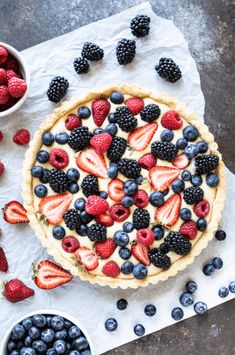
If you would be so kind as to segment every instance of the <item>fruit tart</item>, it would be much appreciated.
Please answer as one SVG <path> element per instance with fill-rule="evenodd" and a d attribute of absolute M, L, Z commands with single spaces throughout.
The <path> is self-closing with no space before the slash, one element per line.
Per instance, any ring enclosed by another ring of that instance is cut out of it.
<path fill-rule="evenodd" d="M 195 115 L 175 99 L 164 93 L 154 93 L 145 88 L 124 85 L 118 87 L 114 86 L 98 91 L 92 91 L 85 95 L 64 103 L 52 113 L 35 134 L 25 158 L 23 195 L 30 224 L 43 245 L 59 264 L 84 280 L 112 287 L 133 288 L 164 281 L 186 267 L 207 245 L 220 221 L 225 197 L 224 165 L 213 136 L 208 130 L 207 126 L 197 119 Z"/>

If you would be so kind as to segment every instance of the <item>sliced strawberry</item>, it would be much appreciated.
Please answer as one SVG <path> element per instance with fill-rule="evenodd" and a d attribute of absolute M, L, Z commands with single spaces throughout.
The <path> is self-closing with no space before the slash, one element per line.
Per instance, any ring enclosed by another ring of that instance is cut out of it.
<path fill-rule="evenodd" d="M 125 195 L 124 191 L 123 190 L 124 183 L 119 179 L 113 179 L 108 185 L 108 192 L 109 196 L 112 200 L 116 202 L 120 202 Z"/>
<path fill-rule="evenodd" d="M 184 222 L 180 227 L 179 232 L 183 235 L 190 240 L 192 240 L 196 237 L 197 233 L 197 226 L 195 222 L 191 220 L 187 222 Z"/>
<path fill-rule="evenodd" d="M 142 244 L 136 243 L 137 244 L 133 244 L 131 250 L 133 256 L 141 263 L 147 266 L 148 265 L 150 265 L 150 262 L 148 256 L 149 248 L 146 246 Z"/>
<path fill-rule="evenodd" d="M 138 162 L 141 167 L 142 168 L 148 170 L 149 170 L 156 165 L 157 161 L 157 158 L 151 153 L 147 153 L 145 154 L 140 158 Z"/>
<path fill-rule="evenodd" d="M 140 151 L 144 150 L 149 144 L 152 138 L 158 127 L 158 126 L 157 122 L 153 122 L 151 123 L 147 123 L 146 125 L 139 127 L 129 134 L 128 141 L 128 142 L 135 150 Z"/>
<path fill-rule="evenodd" d="M 99 196 L 95 195 L 90 195 L 87 199 L 85 207 L 86 212 L 91 215 L 98 215 L 104 213 L 109 209 L 109 205 L 107 201 Z"/>
<path fill-rule="evenodd" d="M 109 113 L 111 106 L 109 102 L 107 100 L 103 99 L 96 99 L 92 104 L 92 113 L 95 124 L 99 127 L 102 126 L 103 123 Z"/>
<path fill-rule="evenodd" d="M 95 253 L 88 248 L 86 247 L 80 247 L 75 253 L 75 255 L 80 262 L 85 266 L 86 270 L 91 271 L 97 268 L 99 263 L 98 259 Z"/>
<path fill-rule="evenodd" d="M 144 103 L 143 99 L 135 97 L 127 99 L 124 103 L 125 103 L 126 107 L 127 106 L 129 110 L 133 115 L 137 115 L 144 107 Z"/>
<path fill-rule="evenodd" d="M 39 206 L 39 210 L 46 218 L 47 222 L 53 225 L 56 225 L 62 222 L 64 213 L 67 211 L 71 203 L 73 198 L 71 194 L 67 193 L 63 194 L 62 194 L 47 196 L 40 201 Z"/>
<path fill-rule="evenodd" d="M 95 250 L 97 255 L 103 259 L 108 259 L 114 252 L 117 246 L 114 240 L 115 239 L 107 238 L 109 239 L 100 242 L 96 242 L 95 245 Z"/>
<path fill-rule="evenodd" d="M 156 191 L 161 192 L 167 189 L 175 179 L 179 176 L 180 172 L 178 168 L 166 166 L 155 166 L 150 170 L 149 175 L 150 180 L 153 187 Z"/>
<path fill-rule="evenodd" d="M 168 227 L 170 227 L 176 223 L 179 217 L 179 214 L 181 206 L 181 195 L 179 194 L 174 194 L 169 197 L 161 207 L 157 208 L 156 212 L 155 213 L 155 220 L 159 223 L 164 225 Z"/>
<path fill-rule="evenodd" d="M 114 223 L 114 221 L 111 216 L 107 213 L 103 213 L 101 214 L 100 214 L 96 216 L 95 217 L 96 222 L 101 224 L 107 227 L 109 227 L 113 225 Z"/>
<path fill-rule="evenodd" d="M 115 278 L 116 277 L 120 274 L 120 269 L 117 263 L 113 261 L 109 261 L 103 266 L 102 271 L 106 276 Z"/>
<path fill-rule="evenodd" d="M 176 157 L 173 161 L 172 163 L 173 165 L 174 166 L 180 169 L 185 169 L 190 163 L 190 162 L 187 157 L 183 152 L 182 154 L 181 154 L 177 156 Z"/>
<path fill-rule="evenodd" d="M 3 216 L 6 222 L 11 223 L 9 224 L 27 223 L 30 221 L 29 220 L 27 216 L 27 212 L 23 205 L 17 201 L 11 201 L 7 203 L 2 210 L 3 210 Z"/>
<path fill-rule="evenodd" d="M 107 176 L 107 168 L 105 160 L 103 156 L 96 153 L 95 149 L 92 146 L 85 151 L 81 151 L 76 158 L 76 163 L 79 168 L 83 171 L 101 178 L 106 178 Z"/>

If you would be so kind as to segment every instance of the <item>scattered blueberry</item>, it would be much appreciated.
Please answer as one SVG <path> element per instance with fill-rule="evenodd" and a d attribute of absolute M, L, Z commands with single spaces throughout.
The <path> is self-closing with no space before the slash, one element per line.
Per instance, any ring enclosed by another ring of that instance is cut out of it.
<path fill-rule="evenodd" d="M 84 210 L 82 211 L 81 211 L 80 215 L 80 219 L 83 225 L 84 224 L 88 224 L 93 218 L 93 216 L 89 214 Z"/>
<path fill-rule="evenodd" d="M 155 207 L 159 207 L 164 204 L 164 195 L 160 192 L 152 192 L 149 197 L 149 200 L 151 204 Z"/>
<path fill-rule="evenodd" d="M 219 297 L 223 298 L 227 297 L 229 293 L 229 289 L 226 287 L 221 287 L 218 292 Z"/>
<path fill-rule="evenodd" d="M 34 166 L 31 171 L 32 176 L 36 178 L 40 178 L 42 175 L 44 170 L 42 166 Z"/>
<path fill-rule="evenodd" d="M 137 192 L 138 188 L 137 184 L 135 182 L 131 180 L 127 180 L 124 184 L 123 190 L 126 195 L 131 196 L 135 194 Z"/>
<path fill-rule="evenodd" d="M 85 106 L 81 106 L 78 110 L 77 115 L 78 113 L 79 118 L 84 119 L 86 119 L 90 117 L 91 113 L 90 109 L 89 108 Z"/>
<path fill-rule="evenodd" d="M 192 281 L 187 282 L 186 287 L 187 292 L 191 293 L 195 293 L 198 287 L 196 282 L 192 280 Z"/>
<path fill-rule="evenodd" d="M 177 148 L 182 150 L 185 149 L 188 144 L 188 141 L 184 138 L 179 138 L 176 142 L 176 146 Z"/>
<path fill-rule="evenodd" d="M 85 200 L 83 198 L 79 198 L 75 201 L 74 206 L 76 209 L 81 211 L 85 209 Z"/>
<path fill-rule="evenodd" d="M 203 181 L 201 176 L 199 175 L 192 175 L 191 180 L 192 185 L 196 187 L 201 185 Z"/>
<path fill-rule="evenodd" d="M 123 228 L 124 232 L 129 233 L 133 231 L 134 229 L 133 223 L 129 222 L 125 222 L 123 225 Z"/>
<path fill-rule="evenodd" d="M 180 211 L 180 218 L 185 221 L 189 221 L 191 218 L 192 214 L 190 210 L 191 209 L 186 208 L 182 208 Z"/>
<path fill-rule="evenodd" d="M 80 336 L 81 335 L 81 331 L 77 326 L 73 325 L 69 328 L 68 333 L 69 338 L 74 339 Z"/>
<path fill-rule="evenodd" d="M 169 192 L 169 188 L 165 189 L 167 190 L 162 191 L 162 193 L 165 197 Z"/>
<path fill-rule="evenodd" d="M 223 262 L 221 258 L 219 257 L 214 257 L 212 260 L 212 265 L 213 265 L 215 269 L 221 269 L 223 266 Z"/>
<path fill-rule="evenodd" d="M 156 311 L 156 307 L 152 304 L 148 304 L 150 305 L 146 305 L 144 311 L 147 316 L 151 317 L 155 315 L 157 310 Z"/>
<path fill-rule="evenodd" d="M 203 269 L 203 273 L 207 276 L 211 276 L 215 271 L 215 270 L 214 266 L 210 263 L 209 263 L 205 265 L 204 265 Z"/>
<path fill-rule="evenodd" d="M 54 340 L 55 334 L 55 333 L 53 329 L 47 328 L 48 329 L 44 329 L 41 334 L 41 340 L 45 342 L 45 343 L 49 343 L 52 342 L 53 338 Z"/>
<path fill-rule="evenodd" d="M 29 335 L 31 339 L 36 340 L 40 338 L 41 334 L 40 330 L 36 327 L 34 326 L 33 326 L 29 329 L 28 334 Z"/>
<path fill-rule="evenodd" d="M 160 136 L 161 140 L 164 142 L 169 142 L 174 138 L 174 134 L 172 130 L 168 129 L 164 129 L 166 130 L 163 130 Z"/>
<path fill-rule="evenodd" d="M 52 234 L 53 232 L 53 237 L 56 239 L 61 240 L 59 239 L 63 239 L 63 237 L 64 237 L 66 233 L 64 228 L 61 226 L 55 226 L 53 229 Z"/>
<path fill-rule="evenodd" d="M 164 230 L 162 226 L 158 225 L 157 225 L 153 227 L 152 230 L 153 231 L 155 240 L 161 240 L 163 238 L 164 234 Z"/>
<path fill-rule="evenodd" d="M 69 192 L 72 194 L 76 194 L 79 190 L 79 185 L 76 183 L 70 183 L 68 187 Z"/>
<path fill-rule="evenodd" d="M 121 230 L 117 231 L 116 231 L 114 235 L 114 239 L 117 245 L 122 246 L 120 247 L 127 245 L 129 242 L 129 237 L 127 233 Z"/>
<path fill-rule="evenodd" d="M 60 132 L 56 134 L 55 137 L 55 141 L 59 144 L 66 144 L 68 141 L 69 137 L 67 133 L 65 132 Z"/>
<path fill-rule="evenodd" d="M 184 315 L 183 309 L 179 307 L 176 307 L 172 309 L 171 316 L 174 320 L 178 321 L 182 319 Z"/>
<path fill-rule="evenodd" d="M 172 190 L 176 193 L 179 193 L 183 191 L 185 187 L 185 184 L 183 180 L 181 179 L 175 179 L 172 183 L 171 188 L 172 186 Z"/>
<path fill-rule="evenodd" d="M 133 269 L 133 274 L 136 279 L 143 279 L 147 276 L 148 272 L 148 269 L 143 264 L 139 263 L 135 265 Z"/>
<path fill-rule="evenodd" d="M 80 224 L 79 228 L 76 229 L 77 234 L 79 234 L 81 236 L 86 236 L 87 234 L 87 226 L 84 224 Z"/>
<path fill-rule="evenodd" d="M 114 113 L 110 113 L 108 116 L 108 122 L 111 123 L 116 123 L 116 118 Z"/>
<path fill-rule="evenodd" d="M 100 197 L 104 199 L 107 199 L 108 197 L 108 193 L 105 191 L 101 191 L 99 194 Z"/>
<path fill-rule="evenodd" d="M 50 156 L 49 152 L 44 150 L 42 150 L 38 152 L 36 157 L 37 161 L 41 163 L 45 163 L 49 160 L 49 156 Z"/>
<path fill-rule="evenodd" d="M 45 184 L 49 182 L 49 175 L 50 171 L 48 169 L 44 169 L 43 172 L 42 176 L 40 177 L 40 181 Z"/>
<path fill-rule="evenodd" d="M 104 133 L 104 129 L 100 128 L 96 128 L 93 132 L 94 135 L 98 135 L 99 134 Z"/>
<path fill-rule="evenodd" d="M 136 324 L 134 327 L 134 333 L 138 336 L 143 336 L 145 334 L 145 330 L 144 326 L 140 324 Z"/>
<path fill-rule="evenodd" d="M 119 104 L 123 103 L 124 99 L 124 97 L 122 93 L 118 92 L 113 92 L 110 97 L 111 102 L 115 104 Z"/>
<path fill-rule="evenodd" d="M 105 329 L 110 332 L 115 331 L 117 329 L 118 325 L 117 321 L 115 320 L 117 319 L 112 318 L 108 318 L 105 322 Z"/>
<path fill-rule="evenodd" d="M 198 303 L 197 301 L 194 305 L 194 309 L 195 313 L 199 315 L 203 315 L 203 314 L 207 313 L 208 309 L 206 303 L 199 301 Z"/>
<path fill-rule="evenodd" d="M 215 238 L 220 241 L 223 241 L 226 237 L 226 232 L 223 230 L 217 230 L 215 234 Z"/>
<path fill-rule="evenodd" d="M 184 151 L 186 156 L 190 159 L 191 159 L 197 156 L 199 152 L 197 145 L 192 144 L 188 145 L 185 149 L 185 151 Z"/>
<path fill-rule="evenodd" d="M 37 352 L 40 354 L 44 354 L 43 353 L 45 354 L 47 350 L 47 346 L 46 343 L 41 340 L 35 340 L 32 344 L 32 348 Z"/>
<path fill-rule="evenodd" d="M 80 174 L 78 170 L 74 168 L 70 168 L 70 170 L 69 168 L 66 174 L 69 181 L 73 182 L 77 182 L 78 178 L 79 180 Z"/>
<path fill-rule="evenodd" d="M 23 328 L 24 327 L 26 330 L 30 330 L 28 329 L 33 326 L 32 318 L 30 317 L 26 318 L 22 321 Z"/>
<path fill-rule="evenodd" d="M 193 293 L 187 292 L 185 292 L 181 294 L 179 300 L 182 306 L 187 307 L 193 304 L 194 300 L 194 298 L 192 294 Z"/>
<path fill-rule="evenodd" d="M 134 202 L 134 198 L 130 196 L 124 196 L 121 201 L 121 204 L 124 205 L 124 206 L 129 208 L 129 207 L 133 206 Z"/>
<path fill-rule="evenodd" d="M 198 148 L 199 152 L 200 153 L 202 154 L 207 152 L 208 148 L 208 144 L 204 141 L 198 141 L 196 144 Z"/>
<path fill-rule="evenodd" d="M 111 135 L 111 136 L 115 136 L 118 130 L 118 126 L 114 123 L 111 123 L 107 125 L 105 129 L 105 131 Z"/>
<path fill-rule="evenodd" d="M 20 324 L 16 324 L 18 325 L 15 325 L 12 331 L 13 338 L 14 340 L 18 340 L 23 339 L 25 335 L 25 331 L 24 327 Z"/>
<path fill-rule="evenodd" d="M 183 134 L 184 138 L 188 141 L 194 141 L 198 138 L 199 134 L 198 130 L 193 126 L 188 126 L 183 129 Z"/>
<path fill-rule="evenodd" d="M 128 261 L 126 261 L 126 262 L 122 264 L 121 268 L 121 272 L 126 275 L 131 274 L 133 270 L 134 266 L 132 262 Z"/>
<path fill-rule="evenodd" d="M 118 173 L 118 169 L 117 164 L 113 163 L 111 164 L 110 165 L 110 166 L 107 172 L 108 177 L 112 178 L 110 179 L 115 179 L 117 177 Z"/>
<path fill-rule="evenodd" d="M 67 349 L 67 348 L 66 344 L 64 340 L 58 340 L 54 343 L 53 347 L 59 355 L 60 354 L 65 354 L 65 353 Z"/>
<path fill-rule="evenodd" d="M 144 179 L 143 176 L 139 175 L 141 176 L 137 176 L 139 177 L 135 178 L 135 181 L 137 185 L 141 185 Z"/>
<path fill-rule="evenodd" d="M 207 227 L 207 221 L 203 218 L 199 218 L 197 221 L 197 229 L 202 232 L 203 231 L 205 231 Z"/>
<path fill-rule="evenodd" d="M 126 299 L 119 299 L 117 302 L 117 308 L 120 310 L 125 310 L 127 307 L 128 303 Z"/>
<path fill-rule="evenodd" d="M 126 260 L 130 258 L 131 254 L 131 252 L 128 248 L 122 247 L 121 247 L 119 251 L 119 255 L 122 259 Z"/>
<path fill-rule="evenodd" d="M 44 133 L 42 137 L 42 141 L 45 146 L 51 146 L 54 142 L 54 138 L 53 134 L 49 133 L 51 132 L 47 132 L 45 133 Z"/>
<path fill-rule="evenodd" d="M 235 293 L 235 281 L 232 281 L 230 282 L 228 288 L 229 286 L 229 290 L 231 293 Z"/>
<path fill-rule="evenodd" d="M 206 182 L 209 187 L 214 187 L 218 186 L 220 180 L 219 179 L 218 175 L 215 173 L 209 173 L 206 177 Z"/>
<path fill-rule="evenodd" d="M 41 184 L 37 185 L 36 185 L 34 189 L 34 192 L 37 197 L 42 198 L 46 196 L 48 191 L 47 187 L 45 185 Z"/>
<path fill-rule="evenodd" d="M 181 175 L 182 179 L 185 181 L 190 181 L 191 177 L 191 175 L 190 171 L 186 170 L 184 170 Z"/>

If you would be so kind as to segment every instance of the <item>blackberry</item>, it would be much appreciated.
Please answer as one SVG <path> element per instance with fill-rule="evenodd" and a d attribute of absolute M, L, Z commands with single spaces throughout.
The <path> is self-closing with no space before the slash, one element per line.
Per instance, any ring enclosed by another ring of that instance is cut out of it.
<path fill-rule="evenodd" d="M 79 213 L 74 207 L 73 209 L 69 209 L 69 210 L 65 212 L 63 216 L 66 227 L 70 229 L 70 230 L 74 230 L 78 228 L 79 228 L 80 224 L 80 218 Z"/>
<path fill-rule="evenodd" d="M 136 160 L 124 158 L 125 159 L 121 159 L 118 163 L 118 168 L 119 172 L 123 174 L 126 177 L 131 179 L 135 179 L 136 178 L 140 175 L 141 169 L 137 161 Z"/>
<path fill-rule="evenodd" d="M 93 133 L 89 132 L 88 127 L 84 126 L 82 127 L 80 127 L 73 129 L 70 135 L 68 140 L 68 144 L 73 150 L 78 151 L 82 150 L 87 147 L 88 147 L 90 143 L 90 139 L 92 138 L 92 134 Z"/>
<path fill-rule="evenodd" d="M 61 193 L 65 192 L 68 188 L 68 180 L 67 175 L 63 171 L 56 169 L 51 169 L 48 175 L 48 179 L 49 185 L 53 191 L 57 193 Z"/>
<path fill-rule="evenodd" d="M 153 250 L 152 248 L 148 254 L 149 259 L 151 263 L 155 266 L 159 268 L 161 268 L 165 270 L 169 268 L 171 266 L 171 262 L 170 257 L 160 251 L 158 248 L 153 248 Z"/>
<path fill-rule="evenodd" d="M 178 153 L 178 149 L 173 143 L 167 142 L 160 142 L 156 141 L 151 144 L 151 151 L 153 155 L 162 160 L 167 160 L 165 161 L 171 162 L 176 157 Z"/>
<path fill-rule="evenodd" d="M 92 175 L 89 175 L 85 176 L 81 184 L 82 191 L 85 196 L 88 197 L 91 195 L 99 195 L 99 190 L 98 179 L 96 176 Z"/>
<path fill-rule="evenodd" d="M 136 208 L 134 212 L 132 217 L 133 221 L 133 224 L 134 228 L 138 230 L 144 228 L 148 228 L 150 221 L 150 216 L 148 211 L 146 210 L 148 209 Z"/>
<path fill-rule="evenodd" d="M 117 108 L 115 115 L 116 122 L 119 126 L 124 132 L 132 132 L 137 126 L 137 118 L 133 116 L 129 110 L 126 106 L 121 106 Z"/>
<path fill-rule="evenodd" d="M 125 151 L 127 146 L 127 142 L 123 137 L 119 137 L 117 136 L 115 137 L 114 137 L 110 146 L 108 150 L 107 155 L 111 162 L 118 162 L 121 158 Z"/>
<path fill-rule="evenodd" d="M 182 75 L 179 66 L 170 58 L 162 58 L 159 60 L 159 64 L 155 66 L 155 70 L 156 70 L 160 77 L 168 81 L 173 83 L 180 79 Z"/>
<path fill-rule="evenodd" d="M 207 174 L 218 167 L 219 163 L 219 157 L 213 154 L 209 155 L 200 155 L 195 158 L 195 162 L 196 172 L 198 174 Z"/>
<path fill-rule="evenodd" d="M 148 35 L 150 27 L 149 25 L 150 23 L 150 17 L 145 15 L 137 15 L 136 17 L 131 20 L 130 28 L 132 32 L 133 35 L 137 37 L 143 37 L 147 35 Z"/>
<path fill-rule="evenodd" d="M 170 250 L 175 252 L 176 254 L 183 255 L 187 255 L 191 250 L 192 246 L 189 240 L 183 236 L 183 235 L 178 232 L 171 231 L 168 235 L 168 236 L 164 238 L 165 243 L 169 246 Z"/>
<path fill-rule="evenodd" d="M 85 42 L 81 53 L 82 57 L 88 60 L 93 61 L 98 61 L 102 59 L 104 55 L 104 51 L 99 46 L 94 43 L 89 42 Z"/>
<path fill-rule="evenodd" d="M 49 100 L 55 103 L 57 103 L 66 95 L 69 84 L 68 80 L 63 77 L 59 76 L 55 76 L 51 81 L 49 85 L 49 87 L 47 91 L 47 95 Z"/>
<path fill-rule="evenodd" d="M 159 246 L 159 250 L 164 254 L 167 254 L 170 250 L 169 245 L 165 243 L 161 243 Z"/>
<path fill-rule="evenodd" d="M 136 50 L 136 42 L 133 40 L 123 39 L 119 41 L 117 46 L 116 49 L 116 54 L 118 62 L 120 65 L 124 65 L 128 64 L 132 62 L 135 56 Z"/>
<path fill-rule="evenodd" d="M 87 73 L 89 69 L 89 64 L 86 58 L 77 57 L 79 58 L 75 58 L 73 63 L 75 71 L 77 72 L 77 74 Z"/>
<path fill-rule="evenodd" d="M 152 122 L 157 119 L 160 115 L 161 111 L 158 105 L 154 104 L 150 104 L 148 105 L 147 105 L 141 110 L 140 115 L 141 119 L 144 121 L 148 122 Z"/>
<path fill-rule="evenodd" d="M 186 203 L 190 205 L 194 204 L 198 202 L 203 199 L 204 195 L 204 191 L 199 187 L 189 187 L 184 191 L 184 195 L 183 197 Z"/>
<path fill-rule="evenodd" d="M 97 223 L 98 224 L 92 224 L 87 230 L 87 234 L 88 238 L 92 241 L 101 241 L 106 240 L 106 236 L 107 232 L 106 227 L 102 225 Z"/>

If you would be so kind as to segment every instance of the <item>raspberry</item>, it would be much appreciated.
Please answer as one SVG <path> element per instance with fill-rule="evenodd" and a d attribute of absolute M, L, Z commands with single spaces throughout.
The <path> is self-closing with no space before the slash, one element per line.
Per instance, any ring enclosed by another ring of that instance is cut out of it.
<path fill-rule="evenodd" d="M 25 80 L 16 77 L 12 77 L 8 82 L 8 89 L 12 97 L 18 98 L 22 97 L 25 93 L 27 89 L 27 84 Z"/>
<path fill-rule="evenodd" d="M 88 214 L 95 215 L 99 215 L 106 212 L 109 208 L 109 206 L 108 202 L 104 199 L 96 195 L 90 195 L 87 200 L 86 203 L 85 209 Z"/>
<path fill-rule="evenodd" d="M 82 126 L 82 121 L 77 115 L 73 114 L 69 114 L 65 122 L 65 127 L 70 131 L 71 131 L 76 128 Z"/>
<path fill-rule="evenodd" d="M 3 66 L 5 70 L 12 70 L 16 72 L 18 71 L 19 67 L 19 65 L 17 61 L 14 57 L 9 54 L 8 55 L 7 60 L 5 62 Z"/>
<path fill-rule="evenodd" d="M 66 167 L 68 165 L 69 161 L 69 157 L 67 153 L 67 152 L 62 149 L 57 148 L 51 150 L 50 155 L 49 161 L 51 165 L 58 169 L 62 169 Z"/>
<path fill-rule="evenodd" d="M 120 269 L 116 262 L 112 261 L 107 262 L 104 266 L 103 265 L 102 271 L 104 274 L 105 275 L 111 277 L 117 277 L 120 273 Z"/>
<path fill-rule="evenodd" d="M 125 100 L 125 104 L 128 108 L 130 112 L 134 115 L 136 115 L 140 113 L 140 112 L 144 107 L 144 103 L 143 99 L 135 97 L 133 98 L 132 98 Z"/>
<path fill-rule="evenodd" d="M 121 222 L 125 220 L 129 217 L 130 213 L 130 209 L 120 204 L 115 204 L 117 205 L 113 205 L 110 209 L 110 215 L 111 217 L 114 221 Z"/>
<path fill-rule="evenodd" d="M 5 168 L 3 163 L 1 161 L 0 163 L 0 177 L 4 172 Z"/>
<path fill-rule="evenodd" d="M 108 133 L 103 133 L 95 135 L 91 140 L 90 143 L 95 149 L 98 154 L 102 154 L 108 150 L 111 144 L 112 140 L 112 136 Z"/>
<path fill-rule="evenodd" d="M 68 237 L 63 238 L 62 242 L 62 246 L 65 251 L 69 253 L 74 253 L 80 246 L 80 244 L 76 238 L 72 236 L 68 236 Z"/>
<path fill-rule="evenodd" d="M 0 143 L 3 139 L 3 134 L 1 130 L 0 133 Z"/>
<path fill-rule="evenodd" d="M 138 243 L 142 244 L 146 246 L 150 246 L 154 241 L 155 240 L 154 235 L 152 231 L 153 230 L 147 229 L 149 228 L 145 228 L 137 231 L 137 239 Z"/>
<path fill-rule="evenodd" d="M 8 90 L 6 86 L 2 85 L 1 87 L 0 85 L 0 104 L 6 104 L 10 98 L 10 95 Z"/>
<path fill-rule="evenodd" d="M 146 207 L 149 201 L 148 194 L 143 190 L 138 190 L 134 196 L 134 204 L 138 207 L 142 208 Z"/>
<path fill-rule="evenodd" d="M 0 65 L 6 62 L 8 56 L 8 52 L 7 51 L 4 47 L 0 46 Z"/>
<path fill-rule="evenodd" d="M 97 255 L 103 259 L 107 259 L 112 255 L 115 250 L 117 246 L 114 240 L 115 239 L 108 238 L 107 240 L 98 242 L 95 243 L 95 250 Z"/>
<path fill-rule="evenodd" d="M 1 104 L 0 107 L 0 112 L 2 112 L 8 109 L 14 105 L 15 105 L 15 104 L 18 100 L 10 96 L 10 97 L 7 103 L 5 104 Z"/>
<path fill-rule="evenodd" d="M 145 154 L 140 158 L 138 162 L 141 168 L 148 170 L 149 170 L 156 165 L 157 159 L 152 153 L 147 153 Z"/>
<path fill-rule="evenodd" d="M 6 71 L 4 69 L 0 68 L 0 85 L 4 84 L 7 80 Z"/>
<path fill-rule="evenodd" d="M 178 112 L 177 112 L 174 110 L 168 110 L 163 116 L 161 120 L 161 123 L 163 127 L 171 130 L 177 130 L 181 128 L 183 124 L 183 122 L 181 118 L 180 119 Z"/>
<path fill-rule="evenodd" d="M 9 69 L 11 70 L 6 70 L 6 80 L 8 81 L 14 77 L 18 77 L 19 78 L 20 77 L 19 74 L 18 74 L 13 70 Z"/>
<path fill-rule="evenodd" d="M 181 226 L 179 230 L 180 233 L 190 240 L 192 240 L 196 237 L 197 233 L 197 226 L 195 222 L 193 221 L 187 221 L 189 222 L 184 222 Z"/>
<path fill-rule="evenodd" d="M 23 129 L 18 130 L 13 137 L 13 142 L 19 145 L 25 145 L 29 143 L 30 139 L 30 132 L 26 129 L 23 128 Z"/>
<path fill-rule="evenodd" d="M 210 210 L 210 205 L 208 201 L 204 199 L 195 204 L 193 209 L 195 214 L 199 217 L 203 218 L 207 216 Z"/>

